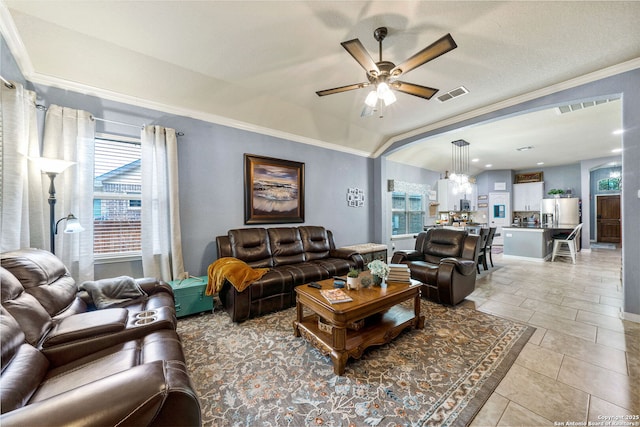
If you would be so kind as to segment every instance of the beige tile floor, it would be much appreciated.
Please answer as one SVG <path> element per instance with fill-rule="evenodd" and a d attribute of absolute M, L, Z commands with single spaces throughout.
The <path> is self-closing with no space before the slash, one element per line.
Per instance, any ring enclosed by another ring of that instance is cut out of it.
<path fill-rule="evenodd" d="M 621 250 L 593 249 L 579 252 L 575 266 L 569 258 L 548 262 L 533 262 L 504 257 L 500 254 L 493 254 L 494 268 L 478 277 L 476 290 L 464 303 L 481 311 L 529 324 L 538 328 L 493 394 L 472 422 L 471 426 L 544 426 L 577 425 L 606 425 L 607 420 L 614 421 L 610 425 L 640 425 L 640 324 L 620 319 L 622 293 L 620 276 L 621 272 Z"/>

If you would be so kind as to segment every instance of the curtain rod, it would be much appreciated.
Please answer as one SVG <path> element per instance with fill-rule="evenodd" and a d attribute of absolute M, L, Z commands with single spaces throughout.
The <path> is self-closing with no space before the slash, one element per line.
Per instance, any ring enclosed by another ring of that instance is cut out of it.
<path fill-rule="evenodd" d="M 100 118 L 93 115 L 90 115 L 91 119 L 108 123 L 125 126 L 134 127 L 140 129 L 144 128 L 145 124 L 138 125 L 122 122 Z M 0 80 L 7 88 L 11 89 L 15 89 L 17 87 L 13 83 L 6 79 L 0 74 Z M 44 112 L 47 109 L 45 105 L 41 104 L 36 104 L 36 108 Z M 184 136 L 184 133 L 180 131 L 176 131 L 176 136 Z"/>
<path fill-rule="evenodd" d="M 15 85 L 11 82 L 6 79 L 2 76 L 0 74 L 0 79 L 5 86 L 10 89 L 15 89 Z"/>
<path fill-rule="evenodd" d="M 98 121 L 103 121 L 101 122 L 107 123 L 125 126 L 134 127 L 139 129 L 143 129 L 146 125 L 144 124 L 140 125 L 132 124 L 124 122 L 117 121 L 101 118 L 91 115 L 91 119 Z M 176 136 L 184 136 L 184 133 L 176 130 Z"/>

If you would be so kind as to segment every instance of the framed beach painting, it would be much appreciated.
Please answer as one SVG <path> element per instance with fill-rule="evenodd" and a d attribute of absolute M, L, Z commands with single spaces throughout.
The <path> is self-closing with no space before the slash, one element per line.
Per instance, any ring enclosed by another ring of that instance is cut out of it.
<path fill-rule="evenodd" d="M 245 186 L 245 224 L 294 223 L 304 223 L 304 163 L 278 159 L 274 158 L 245 154 L 244 158 Z"/>

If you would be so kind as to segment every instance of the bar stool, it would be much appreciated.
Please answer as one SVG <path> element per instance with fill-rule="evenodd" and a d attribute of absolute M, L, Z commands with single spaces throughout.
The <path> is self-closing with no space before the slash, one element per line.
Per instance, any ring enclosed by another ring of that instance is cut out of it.
<path fill-rule="evenodd" d="M 553 238 L 554 239 L 552 257 L 552 262 L 558 257 L 563 256 L 572 258 L 572 263 L 575 264 L 576 260 L 577 247 L 576 242 L 579 237 L 581 228 L 583 224 L 581 223 L 573 229 L 573 231 L 568 235 L 559 235 Z"/>

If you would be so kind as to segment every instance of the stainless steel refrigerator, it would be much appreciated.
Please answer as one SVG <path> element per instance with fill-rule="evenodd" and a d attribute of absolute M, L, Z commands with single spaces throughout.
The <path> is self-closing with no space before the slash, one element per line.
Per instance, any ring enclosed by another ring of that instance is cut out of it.
<path fill-rule="evenodd" d="M 580 223 L 580 218 L 581 214 L 580 209 L 580 200 L 577 198 L 553 198 L 551 199 L 544 199 L 541 201 L 540 222 L 544 225 L 562 228 L 573 228 Z"/>

